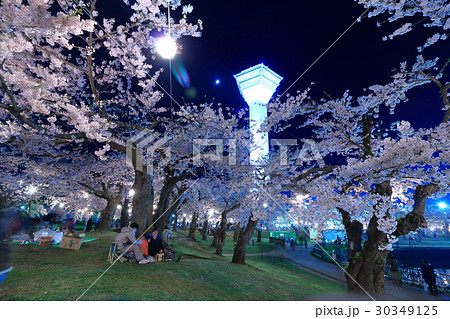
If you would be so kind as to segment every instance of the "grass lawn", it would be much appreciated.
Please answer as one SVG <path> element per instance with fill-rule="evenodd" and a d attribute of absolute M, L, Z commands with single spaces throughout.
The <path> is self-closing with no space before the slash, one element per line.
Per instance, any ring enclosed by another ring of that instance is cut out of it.
<path fill-rule="evenodd" d="M 230 264 L 231 257 L 217 256 L 213 254 L 214 249 L 201 241 L 193 242 L 186 240 L 184 232 L 175 232 L 172 246 L 182 258 L 178 262 L 154 263 L 143 265 L 117 262 L 80 300 L 310 300 L 323 295 L 340 294 L 346 292 L 344 287 L 299 270 L 294 266 L 278 258 L 267 256 L 247 256 L 248 265 Z M 89 237 L 99 237 L 96 241 L 84 243 L 79 251 L 68 250 L 57 247 L 26 245 L 11 245 L 13 250 L 13 270 L 2 285 L 1 300 L 76 300 L 110 265 L 106 261 L 109 245 L 117 234 L 113 232 L 90 232 Z M 257 246 L 249 246 L 249 252 L 267 251 L 273 248 L 272 244 L 264 242 Z M 232 253 L 233 243 L 230 236 L 223 253 Z M 207 259 L 195 258 L 188 255 L 193 255 Z"/>

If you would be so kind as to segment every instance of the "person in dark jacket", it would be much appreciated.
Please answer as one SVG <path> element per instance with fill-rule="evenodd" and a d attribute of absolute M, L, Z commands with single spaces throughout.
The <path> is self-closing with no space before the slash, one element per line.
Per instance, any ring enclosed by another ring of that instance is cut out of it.
<path fill-rule="evenodd" d="M 90 232 L 92 230 L 93 226 L 93 220 L 92 215 L 88 220 L 87 222 L 85 231 L 88 232 Z"/>
<path fill-rule="evenodd" d="M 155 228 L 152 232 L 148 237 L 148 252 L 149 256 L 154 256 L 159 253 L 163 253 L 164 248 L 163 243 L 161 237 L 158 236 L 158 232 Z"/>
<path fill-rule="evenodd" d="M 431 264 L 425 258 L 423 259 L 422 260 L 422 264 L 421 268 L 422 276 L 428 286 L 428 291 L 429 289 L 430 294 L 437 295 L 438 293 L 437 287 L 436 284 L 436 276 L 434 272 L 434 270 Z"/>

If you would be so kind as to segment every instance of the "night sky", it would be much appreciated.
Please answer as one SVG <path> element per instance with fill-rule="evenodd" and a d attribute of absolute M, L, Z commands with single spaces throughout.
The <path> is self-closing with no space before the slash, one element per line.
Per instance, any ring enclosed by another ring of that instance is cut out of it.
<path fill-rule="evenodd" d="M 196 98 L 188 98 L 180 84 L 173 78 L 173 97 L 181 103 L 186 102 L 200 103 L 213 100 L 236 109 L 247 106 L 240 95 L 233 75 L 249 67 L 262 63 L 284 77 L 276 93 L 280 94 L 286 90 L 330 44 L 338 38 L 342 33 L 366 9 L 352 0 L 334 0 L 304 1 L 292 0 L 280 2 L 255 0 L 235 1 L 194 0 L 183 4 L 191 3 L 194 8 L 189 20 L 194 23 L 198 17 L 205 23 L 202 38 L 185 37 L 180 42 L 184 48 L 173 62 L 181 61 L 190 77 L 192 86 L 197 90 Z M 340 98 L 347 88 L 354 97 L 363 93 L 363 88 L 375 84 L 387 84 L 390 80 L 392 70 L 399 67 L 400 62 L 408 61 L 411 66 L 418 54 L 416 48 L 424 43 L 434 30 L 422 28 L 420 24 L 415 25 L 413 33 L 401 36 L 389 41 L 382 41 L 382 37 L 390 34 L 404 23 L 386 23 L 377 28 L 376 22 L 384 20 L 387 16 L 368 19 L 354 25 L 324 57 L 287 92 L 293 94 L 298 90 L 302 91 L 315 81 L 310 95 L 316 100 L 325 97 L 324 91 L 334 98 Z M 415 126 L 429 127 L 438 124 L 443 116 L 442 103 L 437 86 L 431 84 L 415 89 L 408 95 L 410 102 L 401 104 L 394 119 L 408 119 Z M 438 44 L 439 48 L 427 49 L 423 52 L 425 58 L 433 58 L 439 54 L 445 59 L 443 46 Z M 160 77 L 159 83 L 169 90 L 169 71 Z M 168 68 L 168 62 L 158 58 L 157 64 Z M 422 17 L 414 17 L 407 22 L 419 22 Z M 215 85 L 215 79 L 220 79 L 221 85 Z"/>
<path fill-rule="evenodd" d="M 366 9 L 352 0 L 317 0 L 313 1 L 289 0 L 278 2 L 263 0 L 190 0 L 182 4 L 193 4 L 194 10 L 188 17 L 188 21 L 194 23 L 201 18 L 204 28 L 201 38 L 185 37 L 178 41 L 182 46 L 182 52 L 173 59 L 173 66 L 182 63 L 190 78 L 190 93 L 195 90 L 195 96 L 188 94 L 172 73 L 172 96 L 181 104 L 210 102 L 221 103 L 236 110 L 247 106 L 240 94 L 233 75 L 262 62 L 284 78 L 275 94 L 282 94 Z M 324 91 L 333 98 L 340 98 L 347 88 L 354 97 L 364 94 L 363 89 L 375 84 L 385 84 L 391 81 L 392 70 L 399 68 L 400 62 L 407 61 L 409 66 L 414 64 L 418 49 L 436 30 L 422 27 L 422 17 L 418 16 L 391 23 L 384 23 L 377 28 L 377 21 L 382 22 L 388 17 L 384 15 L 373 18 L 364 18 L 353 26 L 287 93 L 295 94 L 297 90 L 303 91 L 314 81 L 310 96 L 316 100 L 326 97 Z M 414 89 L 408 93 L 409 102 L 400 104 L 394 116 L 390 116 L 387 107 L 381 110 L 382 117 L 390 122 L 401 119 L 410 121 L 414 127 L 431 127 L 439 123 L 443 116 L 442 101 L 436 84 L 430 84 Z M 119 18 L 131 13 L 131 9 L 123 4 L 123 0 L 99 1 L 100 16 L 97 20 L 102 21 L 102 9 L 106 9 L 106 16 Z M 439 56 L 445 60 L 449 57 L 448 40 L 425 49 L 422 53 L 427 60 Z M 160 77 L 158 83 L 170 92 L 169 62 L 158 56 L 152 63 L 158 68 L 163 66 L 166 71 Z M 386 42 L 381 38 L 390 34 L 406 22 L 412 22 L 414 31 Z M 181 18 L 181 9 L 171 13 L 175 19 Z M 159 103 L 164 106 L 170 103 L 167 97 Z M 221 84 L 214 84 L 218 78 Z"/>

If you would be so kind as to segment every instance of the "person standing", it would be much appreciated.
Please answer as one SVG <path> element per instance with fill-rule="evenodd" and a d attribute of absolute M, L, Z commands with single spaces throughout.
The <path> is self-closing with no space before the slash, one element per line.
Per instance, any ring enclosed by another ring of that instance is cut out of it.
<path fill-rule="evenodd" d="M 85 231 L 88 232 L 90 232 L 92 230 L 93 220 L 91 215 L 86 224 L 86 226 Z"/>
<path fill-rule="evenodd" d="M 421 268 L 422 276 L 428 286 L 429 293 L 434 295 L 438 295 L 438 292 L 436 284 L 436 275 L 432 266 L 427 260 L 427 259 L 423 258 L 422 260 L 422 264 Z"/>
<path fill-rule="evenodd" d="M 308 242 L 307 244 L 308 238 L 309 237 L 305 236 L 304 243 L 305 244 L 305 248 L 309 247 L 308 246 Z"/>
<path fill-rule="evenodd" d="M 151 261 L 151 260 L 144 257 L 138 245 L 140 243 L 136 241 L 135 235 L 139 228 L 138 224 L 133 223 L 129 226 L 123 227 L 121 231 L 116 238 L 114 242 L 116 245 L 116 251 L 121 254 L 125 252 L 133 252 L 140 265 L 141 264 L 145 264 Z"/>
<path fill-rule="evenodd" d="M 164 246 L 169 246 L 171 236 L 172 232 L 170 230 L 168 226 L 165 226 L 163 233 L 162 239 L 163 241 Z"/>

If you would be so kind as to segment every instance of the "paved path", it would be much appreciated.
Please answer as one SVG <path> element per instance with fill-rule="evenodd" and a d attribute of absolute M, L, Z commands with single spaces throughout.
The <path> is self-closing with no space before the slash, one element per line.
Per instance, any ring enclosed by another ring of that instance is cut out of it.
<path fill-rule="evenodd" d="M 296 246 L 295 248 L 287 247 L 280 248 L 280 255 L 291 262 L 296 265 L 301 269 L 337 283 L 345 285 L 345 278 L 343 269 L 336 265 L 319 259 L 311 255 L 312 248 L 305 248 L 302 246 Z M 403 285 L 400 289 L 394 286 L 390 280 L 386 280 L 385 286 L 386 296 L 385 300 L 422 300 L 435 301 L 450 300 L 450 296 L 442 295 L 434 296 L 430 295 L 423 289 L 407 285 Z"/>

